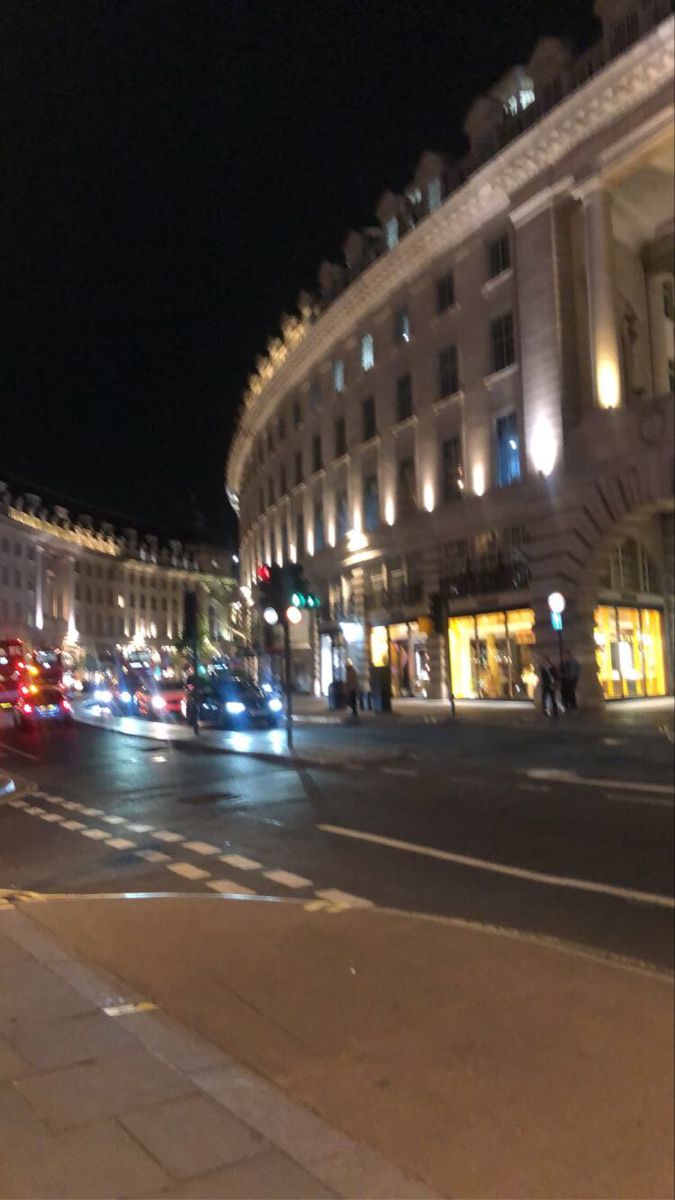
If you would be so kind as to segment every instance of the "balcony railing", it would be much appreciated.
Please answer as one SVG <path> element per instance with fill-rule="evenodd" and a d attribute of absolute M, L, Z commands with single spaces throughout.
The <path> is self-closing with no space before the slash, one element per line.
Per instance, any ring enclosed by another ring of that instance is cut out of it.
<path fill-rule="evenodd" d="M 409 605 L 421 603 L 424 599 L 424 585 L 420 582 L 413 582 L 388 589 L 366 590 L 364 594 L 364 604 L 366 611 L 370 611 L 383 609 L 390 610 L 399 608 Z"/>
<path fill-rule="evenodd" d="M 489 566 L 469 565 L 463 573 L 442 578 L 441 583 L 441 591 L 450 600 L 489 593 L 523 589 L 528 587 L 530 582 L 530 570 L 527 564 L 520 562 L 504 563 L 500 562 Z"/>

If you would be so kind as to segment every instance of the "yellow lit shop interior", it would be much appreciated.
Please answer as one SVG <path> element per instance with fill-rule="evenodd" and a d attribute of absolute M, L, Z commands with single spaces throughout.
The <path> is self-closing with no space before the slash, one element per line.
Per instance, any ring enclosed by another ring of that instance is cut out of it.
<path fill-rule="evenodd" d="M 606 700 L 663 696 L 666 691 L 663 627 L 663 614 L 656 609 L 601 605 L 596 608 L 594 614 L 596 653 L 598 675 Z"/>
<path fill-rule="evenodd" d="M 459 699 L 532 699 L 538 680 L 534 650 L 534 611 L 530 609 L 511 610 L 452 617 L 449 622 L 449 641 L 454 695 Z"/>

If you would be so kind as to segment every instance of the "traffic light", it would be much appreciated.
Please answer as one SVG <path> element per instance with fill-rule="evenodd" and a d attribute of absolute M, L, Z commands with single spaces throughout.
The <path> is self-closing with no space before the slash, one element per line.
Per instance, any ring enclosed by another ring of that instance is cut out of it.
<path fill-rule="evenodd" d="M 430 596 L 429 605 L 429 614 L 433 623 L 436 634 L 443 634 L 446 632 L 447 620 L 447 610 L 445 598 L 441 593 L 435 593 Z"/>
<path fill-rule="evenodd" d="M 320 605 L 320 599 L 310 591 L 310 586 L 305 576 L 302 564 L 298 563 L 290 563 L 285 568 L 287 583 L 287 595 L 291 605 L 297 608 L 318 609 Z"/>
<path fill-rule="evenodd" d="M 274 624 L 289 608 L 317 610 L 320 606 L 320 598 L 311 592 L 301 564 L 297 563 L 290 563 L 283 566 L 262 564 L 257 569 L 257 600 L 267 623 Z"/>

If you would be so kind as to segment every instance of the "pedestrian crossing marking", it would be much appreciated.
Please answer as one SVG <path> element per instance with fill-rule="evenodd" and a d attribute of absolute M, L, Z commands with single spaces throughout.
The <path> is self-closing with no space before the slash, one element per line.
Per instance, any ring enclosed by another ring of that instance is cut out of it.
<path fill-rule="evenodd" d="M 125 838 L 119 837 L 117 838 L 110 838 L 107 843 L 110 848 L 121 850 L 131 849 L 135 847 L 137 843 Z"/>
<path fill-rule="evenodd" d="M 107 840 L 110 836 L 109 831 L 93 828 L 95 829 L 82 829 L 82 836 L 87 837 L 93 840 Z"/>
<path fill-rule="evenodd" d="M 256 895 L 257 893 L 252 889 L 244 886 L 233 881 L 225 880 L 209 880 L 205 885 L 210 889 L 219 893 L 238 895 Z"/>
<path fill-rule="evenodd" d="M 179 842 L 183 840 L 181 836 L 171 831 L 165 830 L 154 831 L 153 837 L 158 840 L 169 843 L 172 842 Z"/>
<path fill-rule="evenodd" d="M 220 847 L 207 843 L 199 841 L 192 842 L 183 842 L 183 848 L 203 856 L 215 855 L 219 853 Z"/>
<path fill-rule="evenodd" d="M 314 886 L 312 881 L 293 873 L 283 870 L 272 870 L 263 872 L 264 876 L 274 882 L 290 888 L 301 888 Z"/>
<path fill-rule="evenodd" d="M 205 879 L 210 877 L 210 872 L 194 866 L 188 862 L 170 863 L 167 869 L 184 878 L 191 880 L 198 880 Z"/>
<path fill-rule="evenodd" d="M 135 852 L 137 857 L 153 864 L 166 863 L 171 861 L 170 856 L 161 852 L 150 849 Z"/>
<path fill-rule="evenodd" d="M 244 870 L 256 870 L 261 868 L 262 864 L 257 861 L 241 855 L 235 854 L 220 855 L 220 861 L 239 869 Z"/>

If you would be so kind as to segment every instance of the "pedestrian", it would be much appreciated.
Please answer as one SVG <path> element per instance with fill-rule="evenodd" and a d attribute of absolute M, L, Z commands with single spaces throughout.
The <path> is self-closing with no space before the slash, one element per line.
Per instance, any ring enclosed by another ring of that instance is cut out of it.
<path fill-rule="evenodd" d="M 346 666 L 346 685 L 348 704 L 352 712 L 353 718 L 358 718 L 359 678 L 358 674 L 351 659 L 348 659 Z"/>
<path fill-rule="evenodd" d="M 576 691 L 581 670 L 581 665 L 568 649 L 564 651 L 562 662 L 561 689 L 561 697 L 565 710 L 577 710 L 577 704 Z"/>
<path fill-rule="evenodd" d="M 556 697 L 556 688 L 558 673 L 550 657 L 547 656 L 543 661 L 540 670 L 542 709 L 543 715 L 547 717 L 549 714 L 549 706 L 553 717 L 558 717 L 558 707 Z"/>

